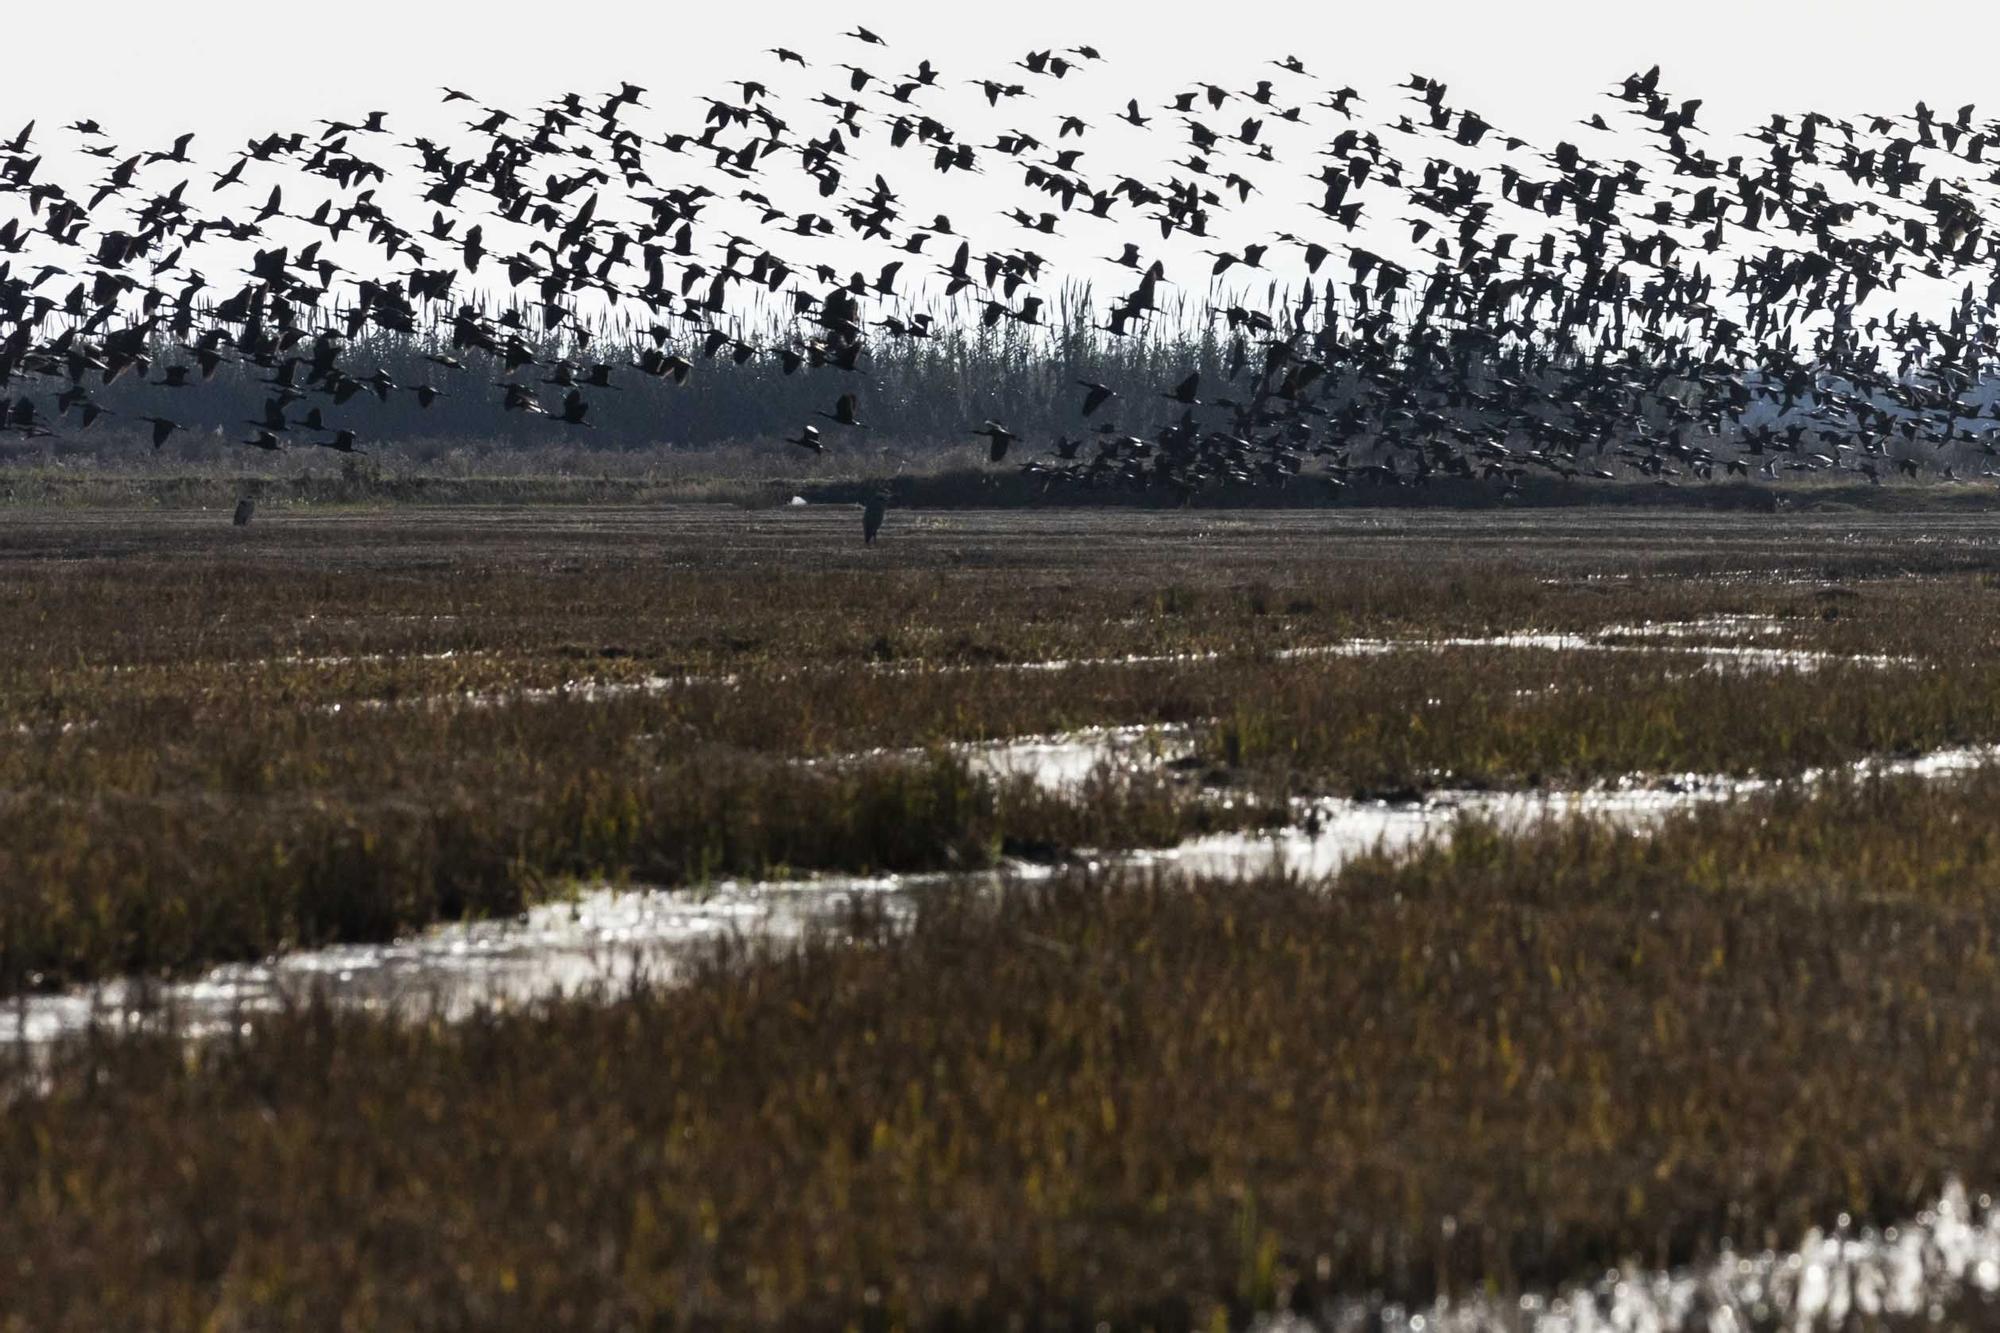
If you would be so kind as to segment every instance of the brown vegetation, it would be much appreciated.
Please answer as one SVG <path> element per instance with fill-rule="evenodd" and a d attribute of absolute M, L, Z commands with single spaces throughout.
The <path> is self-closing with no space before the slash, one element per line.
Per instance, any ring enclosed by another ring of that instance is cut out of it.
<path fill-rule="evenodd" d="M 1647 839 L 1579 823 L 1510 840 L 1471 829 L 1406 866 L 1361 863 L 1329 886 L 1073 876 L 995 896 L 925 898 L 907 930 L 857 917 L 849 935 L 774 954 L 717 952 L 685 987 L 439 1026 L 307 1009 L 189 1053 L 168 1038 L 72 1045 L 0 1130 L 0 1244 L 19 1327 L 302 1327 L 370 1323 L 625 1327 L 1194 1327 L 1226 1315 L 1370 1292 L 1420 1300 L 1437 1291 L 1545 1286 L 1627 1259 L 1670 1264 L 1736 1242 L 1786 1244 L 1839 1209 L 1886 1221 L 1921 1205 L 1953 1171 L 1987 1181 L 2000 1167 L 1993 1122 L 2000 844 L 1987 825 L 2000 782 L 1987 774 L 1958 789 L 1890 781 L 1701 811 Z"/>
<path fill-rule="evenodd" d="M 379 938 L 455 914 L 507 914 L 575 875 L 680 883 L 713 875 L 985 865 L 1009 846 L 1141 846 L 1257 815 L 1281 794 L 1588 781 L 1637 772 L 1786 772 L 1878 754 L 2000 739 L 2000 680 L 1982 582 L 1947 551 L 1935 580 L 1797 585 L 1643 576 L 1608 542 L 1569 578 L 1548 577 L 1563 531 L 1523 548 L 1488 526 L 1468 526 L 1455 550 L 1409 535 L 1296 526 L 1289 545 L 1261 540 L 1257 521 L 1159 516 L 1109 539 L 1087 522 L 902 516 L 896 554 L 865 552 L 819 518 L 669 510 L 264 518 L 246 532 L 186 518 L 36 517 L 0 531 L 14 573 L 0 597 L 13 632 L 0 647 L 0 802 L 0 985 L 50 984 L 133 969 L 176 969 L 330 939 Z M 892 753 L 827 769 L 797 762 L 1109 724 L 1189 724 L 1208 766 L 1182 778 L 1104 784 L 1075 800 L 994 789 L 945 757 L 919 767 Z M 1707 662 L 1686 650 L 1725 632 L 1661 635 L 1640 622 L 1762 614 L 1757 646 L 1887 654 L 1908 661 L 1790 668 Z M 1617 628 L 1625 653 L 1421 644 L 1438 636 Z M 1323 654 L 1357 635 L 1415 643 L 1389 655 Z M 1257 798 L 1224 813 L 1194 789 L 1206 780 Z M 1886 557 L 1859 543 L 1841 561 L 1865 577 Z"/>
<path fill-rule="evenodd" d="M 686 984 L 443 1022 L 309 1006 L 194 1045 L 167 1034 L 89 1035 L 22 1062 L 0 1130 L 0 1327 L 1191 1327 L 1341 1297 L 1544 1287 L 1626 1259 L 1669 1264 L 1736 1242 L 1787 1243 L 1836 1211 L 1889 1219 L 1927 1200 L 1948 1174 L 2000 1179 L 1993 939 L 2000 935 L 1999 781 L 1837 781 L 1691 813 L 1644 837 L 1577 823 L 1506 836 L 1476 825 L 1404 864 L 1364 860 L 1331 884 L 1190 882 L 1170 874 L 1071 872 L 984 897 L 941 890 L 895 921 L 864 910 L 800 947 L 704 954 Z M 673 884 L 721 874 L 989 865 L 1007 851 L 1164 844 L 1198 829 L 1272 818 L 1287 794 L 1591 780 L 1638 770 L 1790 773 L 1872 754 L 2000 739 L 1998 555 L 1982 522 L 1616 518 L 894 514 L 882 546 L 864 552 L 851 514 L 683 510 L 280 512 L 235 533 L 220 516 L 22 513 L 0 526 L 8 636 L 0 642 L 0 982 L 11 988 L 396 933 L 456 914 L 508 914 L 584 875 Z M 1200 762 L 1054 794 L 979 775 L 953 743 L 1107 723 L 1185 724 Z M 1437 644 L 1529 629 L 1580 633 L 1619 651 Z M 1754 664 L 1690 650 L 1736 644 L 1896 660 Z M 1412 645 L 1362 656 L 1323 651 L 1360 636 Z"/>

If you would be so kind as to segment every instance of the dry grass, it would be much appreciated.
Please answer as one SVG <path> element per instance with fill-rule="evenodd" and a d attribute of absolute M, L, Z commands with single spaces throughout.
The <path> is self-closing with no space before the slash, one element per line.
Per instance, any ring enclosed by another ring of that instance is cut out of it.
<path fill-rule="evenodd" d="M 507 913 L 581 875 L 682 883 L 709 875 L 985 865 L 1009 846 L 1142 846 L 1256 815 L 1282 793 L 1588 780 L 1635 771 L 1789 771 L 1880 753 L 2000 739 L 2000 625 L 1963 545 L 1919 548 L 1932 579 L 1873 578 L 1908 553 L 1851 542 L 1811 586 L 1634 574 L 1637 560 L 1704 567 L 1751 557 L 1774 539 L 1747 525 L 1662 557 L 1552 528 L 1534 545 L 1477 524 L 1451 549 L 1396 528 L 1333 532 L 1295 523 L 1288 543 L 1263 537 L 1265 519 L 1036 520 L 906 518 L 900 547 L 865 551 L 821 518 L 685 509 L 328 518 L 231 530 L 181 517 L 35 516 L 0 529 L 9 637 L 0 646 L 0 801 L 0 986 L 45 985 L 132 969 L 175 970 L 322 940 L 381 938 L 446 916 Z M 1193 725 L 1211 767 L 1198 775 L 1253 797 L 1226 812 L 1166 778 L 1058 799 L 973 782 L 961 764 L 882 757 L 834 772 L 795 761 L 1132 722 Z M 1583 630 L 1717 614 L 1771 616 L 1764 645 L 1910 656 L 1922 665 L 1715 673 L 1688 656 L 1462 648 L 1354 658 L 1282 655 L 1359 636 L 1411 638 L 1532 628 Z"/>
<path fill-rule="evenodd" d="M 2000 1180 L 1994 938 L 2000 937 L 1999 776 L 1958 785 L 1840 784 L 1692 814 L 1643 839 L 1578 824 L 1507 839 L 1476 827 L 1407 864 L 1359 863 L 1331 885 L 1080 875 L 988 898 L 938 894 L 901 926 L 863 915 L 793 951 L 714 953 L 689 985 L 439 1024 L 309 1007 L 208 1044 L 94 1034 L 60 1047 L 0 1121 L 0 1329 L 426 1327 L 1198 1327 L 1331 1296 L 1547 1285 L 1625 1258 L 1671 1263 L 1735 1241 L 1782 1244 L 1836 1211 L 1899 1216 L 1954 1173 Z M 1006 848 L 1163 843 L 1297 792 L 1588 779 L 1635 769 L 1785 772 L 1885 751 L 2000 739 L 2000 532 L 1981 520 L 1425 517 L 893 514 L 882 546 L 861 549 L 849 513 L 579 509 L 273 513 L 239 534 L 200 514 L 11 512 L 0 526 L 0 728 L 0 982 L 12 986 L 253 955 L 294 942 L 379 937 L 459 913 L 506 913 L 582 874 L 677 882 L 717 873 L 987 865 Z M 1101 782 L 1059 797 L 975 777 L 949 743 L 1132 721 L 1191 725 L 1207 772 Z M 1285 655 L 1342 641 L 1624 627 L 1721 615 L 1763 617 L 1756 645 L 1915 659 L 1908 664 L 1721 671 L 1674 649 L 1703 639 L 1640 629 L 1633 654 L 1466 647 L 1363 657 Z M 1201 777 L 1234 786 L 1234 810 L 1199 795 Z"/>
<path fill-rule="evenodd" d="M 2000 738 L 2000 673 L 1976 664 L 1957 669 L 1830 664 L 1811 669 L 1715 669 L 1684 659 L 1505 649 L 1399 654 L 1370 661 L 1304 665 L 1258 682 L 1208 734 L 1207 751 L 1218 762 L 1280 772 L 1305 789 L 1388 793 L 1459 787 L 1575 786 L 1623 775 L 1720 774 L 1785 776 L 1874 756 L 1902 756 Z"/>
<path fill-rule="evenodd" d="M 10 802 L 0 860 L 0 985 L 54 986 L 119 973 L 174 971 L 328 942 L 385 940 L 440 920 L 513 915 L 581 878 L 633 879 L 661 885 L 700 883 L 719 875 L 774 877 L 814 870 L 873 872 L 984 868 L 1010 850 L 1162 845 L 1196 831 L 1256 818 L 1249 805 L 1211 809 L 1162 779 L 1110 780 L 1060 798 L 971 776 L 959 758 L 806 769 L 709 750 L 663 764 L 621 754 L 599 767 L 584 745 L 531 769 L 530 749 L 472 756 L 443 773 L 376 794 L 287 788 L 261 795 L 185 793 L 93 798 L 31 797 Z"/>
<path fill-rule="evenodd" d="M 1647 839 L 1577 824 L 1509 840 L 1473 829 L 1409 865 L 1359 864 L 1331 886 L 1075 876 L 996 897 L 927 899 L 906 930 L 857 919 L 860 946 L 829 939 L 777 954 L 719 952 L 686 988 L 435 1027 L 309 1009 L 193 1052 L 159 1038 L 77 1043 L 0 1127 L 0 1300 L 20 1328 L 421 1326 L 838 1328 L 1189 1327 L 1368 1290 L 1416 1300 L 1439 1290 L 1552 1284 L 1627 1258 L 1665 1264 L 1738 1243 L 1785 1243 L 1839 1209 L 1870 1219 L 1906 1214 L 1954 1171 L 1984 1182 L 2000 1174 L 1995 1128 L 2000 846 L 1988 820 L 2000 783 L 1990 772 L 1957 789 L 1894 781 L 1704 810 Z"/>

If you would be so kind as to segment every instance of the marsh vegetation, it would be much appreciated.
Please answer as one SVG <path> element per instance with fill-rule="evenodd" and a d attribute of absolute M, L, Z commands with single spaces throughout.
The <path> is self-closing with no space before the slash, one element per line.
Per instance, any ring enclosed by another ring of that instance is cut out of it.
<path fill-rule="evenodd" d="M 1027 858 L 1050 874 L 834 910 L 802 939 L 692 944 L 675 984 L 507 1006 L 460 1021 L 305 1002 L 194 1043 L 168 1031 L 87 1034 L 20 1056 L 0 1142 L 0 1307 L 19 1328 L 428 1324 L 770 1327 L 1204 1327 L 1274 1309 L 1553 1289 L 1623 1262 L 1671 1267 L 1736 1246 L 1787 1245 L 1831 1218 L 1905 1219 L 1956 1178 L 1995 1180 L 1992 970 L 2000 891 L 1994 776 L 1871 777 L 1854 762 L 2000 741 L 2000 524 L 1974 518 L 896 513 L 882 547 L 863 550 L 849 509 L 708 509 L 300 510 L 238 532 L 198 512 L 23 511 L 0 527 L 10 634 L 0 645 L 0 964 L 12 994 L 511 915 L 602 881 L 656 887 L 836 871 L 970 870 Z M 1319 799 L 1818 772 L 1649 825 L 1460 823 L 1450 840 L 1353 862 L 1327 881 L 1119 866 L 1104 854 L 1295 821 Z M 1175 728 L 1177 757 L 1052 786 L 978 764 L 972 743 L 1132 724 Z M 1976 1323 L 1983 1307 L 1940 1293 L 1945 1316 Z"/>

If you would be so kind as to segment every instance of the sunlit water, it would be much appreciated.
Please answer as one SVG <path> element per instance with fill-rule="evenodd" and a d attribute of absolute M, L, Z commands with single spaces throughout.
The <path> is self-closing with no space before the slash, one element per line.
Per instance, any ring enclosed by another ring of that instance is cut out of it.
<path fill-rule="evenodd" d="M 1630 829 L 1646 829 L 1677 812 L 1773 789 L 1781 784 L 1769 779 L 1737 779 L 1693 774 L 1571 791 L 1440 791 L 1416 802 L 1336 800 L 1301 803 L 1299 823 L 1275 831 L 1208 835 L 1164 852 L 1133 854 L 1120 860 L 1171 863 L 1195 875 L 1245 878 L 1276 869 L 1307 879 L 1330 876 L 1356 856 L 1373 850 L 1391 854 L 1447 839 L 1460 818 L 1473 817 L 1507 832 L 1520 832 L 1544 821 L 1583 815 Z M 1862 762 L 1839 770 L 1809 770 L 1787 782 L 1809 786 L 1837 775 L 1942 778 L 1970 771 L 2000 759 L 2000 747 L 1967 747 L 1942 750 L 1904 760 Z"/>
<path fill-rule="evenodd" d="M 477 1008 L 672 980 L 692 948 L 727 937 L 784 940 L 834 917 L 858 896 L 899 907 L 942 885 L 991 885 L 1050 874 L 1048 867 L 1014 863 L 992 872 L 875 877 L 819 876 L 768 882 L 728 881 L 694 890 L 599 889 L 534 909 L 520 919 L 443 925 L 388 944 L 356 944 L 293 952 L 262 962 L 222 966 L 194 979 L 164 983 L 117 981 L 58 993 L 19 997 L 0 1006 L 0 1044 L 40 1045 L 97 1024 L 115 1027 L 163 1022 L 197 1035 L 241 1022 L 255 1013 L 315 996 L 364 1009 L 407 1008 L 412 1014 L 458 1016 Z M 1689 776 L 1569 792 L 1437 792 L 1420 801 L 1325 800 L 1298 804 L 1296 824 L 1276 831 L 1209 835 L 1166 850 L 1104 853 L 1096 864 L 1169 867 L 1200 876 L 1246 879 L 1276 870 L 1307 878 L 1324 878 L 1369 851 L 1394 854 L 1448 838 L 1461 817 L 1476 817 L 1511 831 L 1570 816 L 1586 816 L 1638 830 L 1674 812 L 1771 788 L 1773 782 Z M 1124 727 L 962 747 L 973 771 L 998 778 L 1026 779 L 1059 792 L 1108 773 L 1145 769 L 1190 754 L 1193 742 L 1186 728 Z M 2000 757 L 2000 748 L 1945 750 L 1913 759 L 1860 764 L 1843 771 L 1938 778 L 1973 769 Z M 1830 775 L 1812 771 L 1793 781 L 1810 784 Z"/>
<path fill-rule="evenodd" d="M 581 994 L 611 994 L 632 986 L 671 983 L 697 947 L 706 942 L 747 937 L 778 941 L 796 937 L 861 898 L 906 904 L 917 892 L 949 884 L 999 883 L 1045 871 L 1024 865 L 978 875 L 813 877 L 788 882 L 724 883 L 702 890 L 626 891 L 604 888 L 536 907 L 517 919 L 443 925 L 388 944 L 353 944 L 293 952 L 260 962 L 221 966 L 194 980 L 154 985 L 125 981 L 9 1002 L 0 1014 L 0 1042 L 44 1044 L 93 1024 L 114 1028 L 164 1024 L 191 1036 L 210 1035 L 260 1012 L 321 997 L 352 1008 L 452 1019 L 489 1007 Z"/>
<path fill-rule="evenodd" d="M 857 896 L 901 903 L 931 887 L 999 882 L 1048 874 L 1043 867 L 1020 863 L 980 875 L 826 876 L 757 883 L 727 881 L 697 890 L 592 890 L 570 901 L 541 905 L 517 920 L 446 924 L 388 944 L 351 944 L 293 952 L 260 962 L 220 966 L 195 979 L 165 983 L 121 981 L 0 1003 L 0 1044 L 43 1044 L 89 1027 L 167 1023 L 192 1034 L 214 1032 L 256 1013 L 316 996 L 364 1009 L 406 1008 L 411 1014 L 461 1016 L 474 1008 L 670 981 L 693 947 L 730 936 L 783 940 L 832 917 Z M 1075 787 L 1096 775 L 1153 766 L 1188 753 L 1192 743 L 1186 728 L 1126 727 L 961 747 L 972 772 L 997 779 L 1024 778 L 1053 792 Z"/>
<path fill-rule="evenodd" d="M 1364 1333 L 1663 1333 L 1667 1330 L 1733 1333 L 1755 1329 L 1839 1329 L 1897 1319 L 1934 1323 L 1956 1302 L 1984 1302 L 2000 1290 L 2000 1215 L 1986 1196 L 1975 1199 L 1954 1182 L 1931 1209 L 1890 1228 L 1814 1230 L 1794 1251 L 1724 1252 L 1710 1262 L 1674 1271 L 1627 1269 L 1550 1294 L 1506 1299 L 1478 1297 L 1413 1309 L 1362 1300 L 1346 1300 L 1310 1318 L 1285 1316 L 1258 1321 L 1259 1333 Z M 1959 1310 L 1967 1325 L 1990 1323 L 1993 1311 Z"/>
<path fill-rule="evenodd" d="M 1857 655 L 1743 642 L 1783 634 L 1783 623 L 1769 616 L 1737 615 L 1603 627 L 1589 632 L 1519 632 L 1417 639 L 1361 638 L 1278 650 L 1271 655 L 1278 661 L 1428 652 L 1444 648 L 1506 649 L 1676 656 L 1719 668 L 1813 671 L 1828 664 L 1847 663 L 1881 667 L 1919 665 L 1919 659 L 1888 655 Z M 328 706 L 331 712 L 399 707 L 476 708 L 549 702 L 600 702 L 703 686 L 733 688 L 742 682 L 735 673 L 652 675 L 619 682 L 581 678 L 556 684 L 414 695 L 393 700 L 367 699 Z M 1225 661 L 1235 654 L 1213 650 L 968 664 L 905 660 L 865 663 L 859 668 L 875 675 L 899 676 L 992 673 L 1062 673 L 1079 670 L 1182 666 Z M 284 657 L 263 660 L 272 665 L 339 668 L 354 662 L 390 661 L 388 654 L 358 656 Z M 470 651 L 426 654 L 410 659 L 439 661 L 480 655 Z M 826 664 L 787 674 L 850 671 L 848 664 Z M 254 667 L 263 663 L 241 662 L 232 667 Z"/>

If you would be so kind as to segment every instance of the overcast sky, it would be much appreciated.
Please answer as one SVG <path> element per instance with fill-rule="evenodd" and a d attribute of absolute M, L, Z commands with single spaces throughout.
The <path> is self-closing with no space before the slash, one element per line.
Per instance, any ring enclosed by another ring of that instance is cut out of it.
<path fill-rule="evenodd" d="M 160 166 L 141 182 L 150 191 L 192 176 L 196 208 L 244 215 L 276 184 L 294 218 L 333 191 L 284 165 L 253 168 L 229 195 L 206 188 L 249 137 L 387 110 L 392 138 L 357 145 L 392 171 L 382 200 L 414 230 L 426 222 L 407 138 L 422 134 L 464 148 L 468 109 L 439 105 L 445 84 L 517 114 L 571 90 L 596 101 L 625 79 L 648 87 L 647 108 L 624 121 L 648 135 L 700 128 L 705 93 L 740 100 L 731 80 L 768 80 L 797 132 L 824 133 L 832 116 L 805 100 L 819 90 L 848 95 L 841 61 L 893 80 L 930 58 L 945 75 L 923 102 L 976 145 L 1017 128 L 1051 139 L 1063 113 L 1091 120 L 1084 172 L 1106 182 L 1121 172 L 1162 173 L 1188 143 L 1164 99 L 1206 81 L 1240 92 L 1262 76 L 1280 84 L 1280 101 L 1310 108 L 1302 125 L 1268 124 L 1261 142 L 1277 146 L 1284 169 L 1249 166 L 1259 193 L 1218 215 L 1208 238 L 1159 241 L 1142 225 L 1065 217 L 1057 236 L 1026 234 L 998 215 L 1008 207 L 1051 208 L 1009 169 L 934 174 L 921 150 L 893 160 L 879 131 L 856 143 L 844 194 L 851 199 L 878 169 L 889 172 L 912 220 L 948 212 L 980 248 L 1032 244 L 1062 279 L 1125 280 L 1107 261 L 1119 240 L 1144 240 L 1149 259 L 1165 249 L 1175 292 L 1199 300 L 1211 254 L 1291 230 L 1361 245 L 1427 269 L 1403 206 L 1377 193 L 1356 233 L 1313 232 L 1318 152 L 1342 121 L 1313 105 L 1325 89 L 1351 83 L 1363 92 L 1362 122 L 1385 128 L 1417 105 L 1397 86 L 1415 71 L 1446 82 L 1449 102 L 1543 148 L 1568 138 L 1603 160 L 1659 160 L 1657 137 L 1605 95 L 1620 78 L 1659 62 L 1662 92 L 1703 101 L 1699 138 L 1718 155 L 1762 149 L 1731 141 L 1776 113 L 1907 114 L 1920 97 L 1948 117 L 1987 89 L 2000 11 L 1920 0 L 1888 6 L 1845 0 L 1694 0 L 1643 5 L 1592 0 L 1274 5 L 1028 1 L 983 6 L 872 0 L 839 7 L 775 0 L 694 6 L 661 0 L 335 0 L 278 6 L 256 0 L 208 0 L 167 10 L 126 0 L 71 6 L 3 1 L 10 62 L 0 89 L 0 137 L 35 117 L 42 178 L 85 194 L 105 170 L 62 125 L 79 117 L 101 120 L 121 153 L 161 148 L 194 130 L 196 167 Z M 873 271 L 888 256 L 848 235 L 784 246 L 786 259 Z M 1027 51 L 1091 44 L 1107 58 L 1060 83 L 1010 68 Z M 1280 250 L 1264 270 L 1239 269 L 1208 288 L 1208 301 L 1303 278 L 1298 251 Z M 763 171 L 756 184 L 791 213 L 829 209 L 803 171 Z M 713 247 L 734 227 L 754 232 L 758 209 L 726 192 L 708 217 Z M 710 179 L 703 162 L 653 149 L 647 165 L 664 184 Z M 986 75 L 1026 83 L 1033 97 L 991 108 L 963 81 Z M 1958 287 L 1915 282 L 1877 300 L 1942 306 Z M 937 253 L 909 263 L 898 288 L 928 300 Z M 353 268 L 381 268 L 358 231 L 327 251 Z M 226 284 L 238 280 L 211 241 L 190 261 Z M 1155 116 L 1155 129 L 1138 132 L 1114 119 L 1130 96 Z M 1389 135 L 1393 154 L 1439 151 L 1439 138 Z M 766 48 L 793 46 L 814 63 L 809 72 L 780 67 Z M 280 218 L 256 244 L 305 240 L 303 228 Z M 887 52 L 841 36 L 858 21 L 889 40 Z M 1473 154 L 1445 154 L 1478 169 L 1498 159 L 1498 136 Z M 1226 135 L 1251 106 L 1241 100 L 1210 116 Z M 1299 81 L 1264 63 L 1292 54 L 1312 75 Z M 1507 216 L 1501 224 L 1530 233 L 1568 221 Z M 1577 119 L 1602 111 L 1618 128 L 1611 134 L 1582 129 Z M 886 101 L 880 82 L 863 97 L 878 127 Z M 1225 151 L 1217 173 L 1244 160 Z M 1979 117 L 2000 117 L 2000 96 Z"/>
<path fill-rule="evenodd" d="M 1659 60 L 1668 90 L 1707 101 L 1714 128 L 1808 105 L 1836 113 L 1907 109 L 1918 96 L 1953 108 L 1990 90 L 2000 8 L 1925 0 L 1692 0 L 1643 4 L 1606 0 L 1419 0 L 1413 3 L 1211 4 L 1020 0 L 988 5 L 878 0 L 835 6 L 779 0 L 697 5 L 654 0 L 522 3 L 518 0 L 341 0 L 281 5 L 262 0 L 195 0 L 172 8 L 133 0 L 97 0 L 86 5 L 8 3 L 4 22 L 9 60 L 0 100 L 6 121 L 96 116 L 117 134 L 189 129 L 233 137 L 296 119 L 424 104 L 447 82 L 501 105 L 630 79 L 653 88 L 659 106 L 765 69 L 761 48 L 783 42 L 812 55 L 838 49 L 836 34 L 858 20 L 888 36 L 897 61 L 928 56 L 955 72 L 1000 66 L 1031 47 L 1097 44 L 1138 94 L 1191 78 L 1242 79 L 1263 58 L 1293 51 L 1326 78 L 1376 86 L 1417 70 L 1452 83 L 1453 100 L 1539 139 L 1588 110 L 1587 99 L 1614 78 Z"/>

